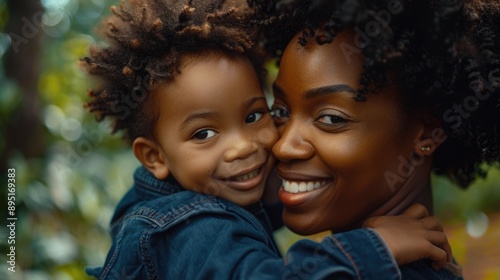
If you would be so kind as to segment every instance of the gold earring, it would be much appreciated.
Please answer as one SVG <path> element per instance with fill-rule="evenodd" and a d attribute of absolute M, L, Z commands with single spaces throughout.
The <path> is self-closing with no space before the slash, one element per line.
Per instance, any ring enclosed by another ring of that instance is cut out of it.
<path fill-rule="evenodd" d="M 419 149 L 423 152 L 427 152 L 431 150 L 430 146 L 423 146 Z"/>

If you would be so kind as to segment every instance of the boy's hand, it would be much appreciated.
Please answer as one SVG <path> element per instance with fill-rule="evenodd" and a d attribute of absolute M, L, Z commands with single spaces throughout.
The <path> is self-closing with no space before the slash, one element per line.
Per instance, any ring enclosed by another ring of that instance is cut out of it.
<path fill-rule="evenodd" d="M 398 216 L 381 216 L 369 218 L 363 223 L 363 227 L 373 228 L 383 239 L 399 265 L 403 265 L 418 260 L 428 258 L 434 261 L 432 265 L 435 270 L 441 269 L 452 257 L 451 249 L 446 236 L 443 231 L 443 227 L 437 218 L 429 215 L 427 209 L 423 206 L 419 204 L 415 204 L 410 207 L 402 214 Z"/>

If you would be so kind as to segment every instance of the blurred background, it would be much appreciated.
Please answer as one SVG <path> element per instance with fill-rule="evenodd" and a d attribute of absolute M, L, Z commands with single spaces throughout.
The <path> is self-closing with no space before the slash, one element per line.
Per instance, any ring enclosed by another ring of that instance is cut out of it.
<path fill-rule="evenodd" d="M 117 1 L 89 0 L 0 0 L 0 200 L 2 205 L 0 235 L 0 279 L 27 279 L 31 280 L 60 279 L 91 279 L 84 274 L 84 266 L 102 265 L 110 245 L 108 224 L 116 204 L 131 184 L 133 171 L 139 164 L 119 135 L 111 135 L 108 122 L 98 123 L 81 107 L 87 98 L 86 91 L 92 85 L 78 66 L 78 59 L 85 55 L 90 44 L 100 44 L 94 30 L 99 21 Z M 435 212 L 445 225 L 456 258 L 463 266 L 466 279 L 500 279 L 500 169 L 496 167 L 491 169 L 486 179 L 479 180 L 467 190 L 461 190 L 444 178 L 434 177 Z M 7 226 L 7 171 L 10 167 L 15 169 L 16 191 L 16 254 L 15 273 L 8 271 L 9 244 L 7 243 L 10 232 Z M 283 252 L 299 237 L 284 229 L 275 233 Z M 323 235 L 319 234 L 307 238 L 320 239 Z M 270 68 L 270 73 L 276 73 L 276 69 Z"/>

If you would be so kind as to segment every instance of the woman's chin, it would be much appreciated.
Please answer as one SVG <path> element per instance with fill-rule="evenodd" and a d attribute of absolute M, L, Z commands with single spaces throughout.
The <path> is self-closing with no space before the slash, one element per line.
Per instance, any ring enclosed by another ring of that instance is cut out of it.
<path fill-rule="evenodd" d="M 315 222 L 315 219 L 311 219 L 310 217 L 303 217 L 302 215 L 289 212 L 285 207 L 283 214 L 283 221 L 286 226 L 293 232 L 297 234 L 305 236 L 310 235 L 329 230 L 328 228 Z"/>

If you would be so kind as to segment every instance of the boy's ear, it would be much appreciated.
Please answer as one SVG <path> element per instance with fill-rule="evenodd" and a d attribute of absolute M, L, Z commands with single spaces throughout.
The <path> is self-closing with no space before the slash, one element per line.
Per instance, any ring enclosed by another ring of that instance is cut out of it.
<path fill-rule="evenodd" d="M 415 142 L 414 150 L 418 155 L 423 156 L 431 156 L 440 145 L 440 144 L 446 140 L 446 135 L 444 131 L 438 123 L 433 122 L 431 123 L 423 123 L 419 125 L 417 136 Z"/>
<path fill-rule="evenodd" d="M 162 180 L 166 179 L 169 174 L 169 170 L 166 158 L 161 150 L 156 143 L 144 137 L 139 137 L 134 140 L 132 146 L 132 150 L 136 157 L 157 179 Z"/>

